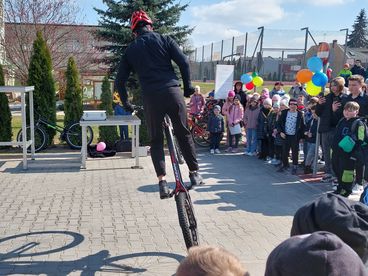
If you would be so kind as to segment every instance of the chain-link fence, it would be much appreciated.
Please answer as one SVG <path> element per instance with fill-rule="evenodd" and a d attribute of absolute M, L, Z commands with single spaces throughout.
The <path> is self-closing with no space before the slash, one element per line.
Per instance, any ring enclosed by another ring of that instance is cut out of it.
<path fill-rule="evenodd" d="M 243 73 L 251 71 L 256 71 L 266 80 L 272 80 L 293 81 L 298 70 L 305 67 L 306 59 L 317 53 L 317 47 L 320 42 L 326 42 L 330 43 L 330 52 L 329 63 L 335 74 L 340 71 L 344 62 L 349 58 L 349 53 L 347 53 L 344 45 L 347 33 L 345 29 L 341 31 L 313 31 L 308 28 L 304 28 L 300 30 L 287 30 L 265 29 L 261 27 L 256 31 L 247 33 L 237 37 L 212 43 L 195 49 L 190 55 L 192 80 L 215 80 L 215 69 L 217 64 L 233 64 L 235 68 L 234 78 L 238 80 Z M 364 63 L 368 63 L 368 57 L 361 56 L 359 57 Z"/>

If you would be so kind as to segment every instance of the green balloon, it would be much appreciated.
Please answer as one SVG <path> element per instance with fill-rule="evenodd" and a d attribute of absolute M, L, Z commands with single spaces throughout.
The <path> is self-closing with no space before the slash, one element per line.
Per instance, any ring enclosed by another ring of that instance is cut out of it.
<path fill-rule="evenodd" d="M 253 72 L 252 75 L 253 78 L 258 76 L 258 73 L 257 72 Z"/>

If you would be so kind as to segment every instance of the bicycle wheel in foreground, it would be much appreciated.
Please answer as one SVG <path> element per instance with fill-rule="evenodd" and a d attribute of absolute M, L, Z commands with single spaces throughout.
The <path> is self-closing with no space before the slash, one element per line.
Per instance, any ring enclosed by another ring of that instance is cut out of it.
<path fill-rule="evenodd" d="M 192 203 L 189 194 L 185 192 L 179 192 L 175 198 L 176 202 L 179 221 L 187 249 L 191 248 L 190 247 L 199 245 L 199 239 L 198 235 L 197 224 Z"/>
<path fill-rule="evenodd" d="M 73 149 L 81 149 L 82 143 L 82 128 L 78 122 L 71 125 L 70 125 L 66 132 L 65 138 L 68 145 Z M 87 134 L 87 145 L 88 145 L 92 142 L 93 138 L 93 132 L 91 127 L 87 126 L 86 130 Z"/>
<path fill-rule="evenodd" d="M 47 147 L 48 143 L 48 136 L 46 132 L 40 127 L 35 127 L 34 132 L 35 139 L 34 140 L 35 148 L 35 152 L 38 152 Z M 26 139 L 29 140 L 31 139 L 30 128 L 28 125 L 26 128 Z M 22 140 L 22 130 L 21 128 L 17 135 L 17 142 L 21 142 Z M 27 149 L 27 152 L 30 153 L 31 151 L 31 147 L 30 145 Z"/>

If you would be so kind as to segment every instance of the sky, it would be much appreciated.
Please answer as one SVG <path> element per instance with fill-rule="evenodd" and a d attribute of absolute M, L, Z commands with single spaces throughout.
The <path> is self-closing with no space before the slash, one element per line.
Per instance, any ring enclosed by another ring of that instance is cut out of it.
<path fill-rule="evenodd" d="M 182 25 L 188 25 L 195 28 L 189 40 L 192 45 L 196 47 L 227 39 L 245 34 L 247 32 L 257 32 L 258 27 L 264 26 L 266 30 L 298 30 L 307 26 L 312 31 L 321 31 L 321 36 L 319 40 L 323 39 L 328 40 L 330 31 L 335 31 L 333 37 L 338 39 L 340 43 L 345 38 L 345 31 L 340 32 L 340 29 L 349 28 L 350 31 L 359 12 L 362 8 L 366 8 L 368 14 L 368 0 L 253 0 L 191 0 L 193 1 L 180 0 L 181 4 L 189 3 L 187 10 L 183 12 L 179 24 Z M 76 0 L 81 9 L 81 22 L 87 24 L 98 24 L 98 17 L 93 7 L 99 8 L 104 10 L 106 7 L 101 0 Z M 282 38 L 287 41 L 287 35 Z M 285 31 L 282 33 L 286 34 L 289 33 Z M 301 30 L 301 37 L 303 37 Z"/>

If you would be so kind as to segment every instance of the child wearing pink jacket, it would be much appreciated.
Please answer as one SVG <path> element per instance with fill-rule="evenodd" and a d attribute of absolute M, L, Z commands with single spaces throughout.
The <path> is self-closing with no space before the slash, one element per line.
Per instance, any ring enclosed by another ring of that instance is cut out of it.
<path fill-rule="evenodd" d="M 227 119 L 228 124 L 230 132 L 230 141 L 229 139 L 230 144 L 228 149 L 227 150 L 229 153 L 230 151 L 234 153 L 238 152 L 238 147 L 239 141 L 241 137 L 241 122 L 243 119 L 244 111 L 243 107 L 240 102 L 240 97 L 241 96 L 237 95 L 234 98 L 234 103 L 229 108 Z"/>
<path fill-rule="evenodd" d="M 195 86 L 195 91 L 190 100 L 189 107 L 190 105 L 190 114 L 193 115 L 197 115 L 201 113 L 205 105 L 205 100 L 203 96 L 200 92 L 200 88 L 197 84 L 197 86 Z"/>

